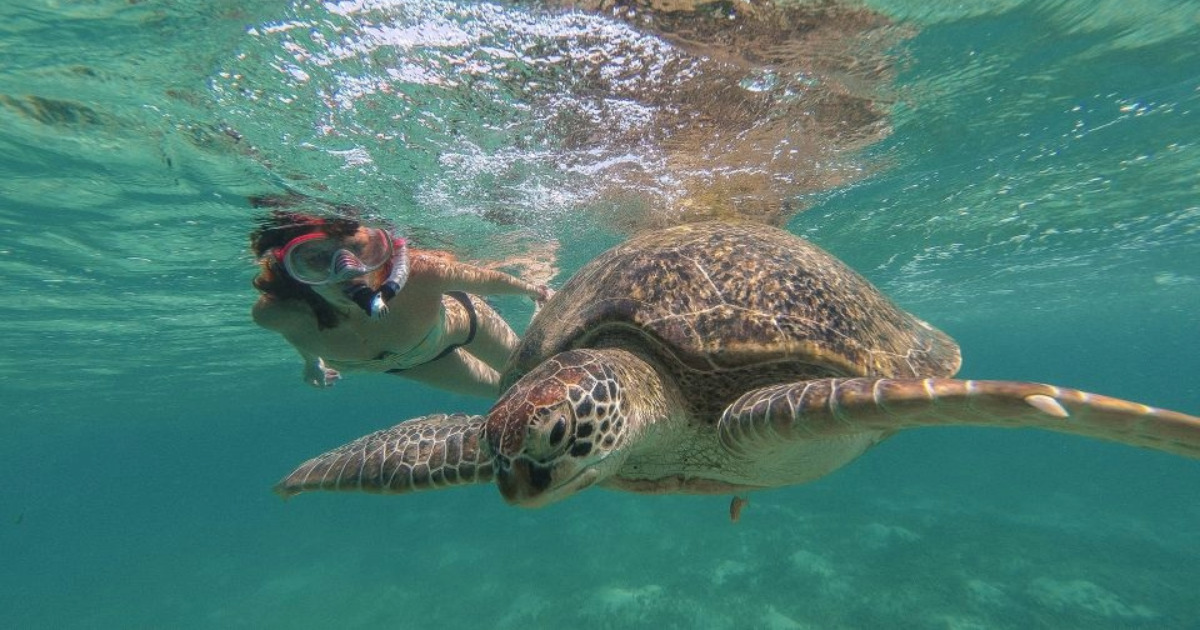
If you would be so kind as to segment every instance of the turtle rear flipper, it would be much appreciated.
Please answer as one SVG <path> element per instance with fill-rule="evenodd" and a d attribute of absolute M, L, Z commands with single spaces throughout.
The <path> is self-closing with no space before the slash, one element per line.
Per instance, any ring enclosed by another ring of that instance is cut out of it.
<path fill-rule="evenodd" d="M 889 432 L 924 426 L 974 425 L 1013 428 L 1037 428 L 1075 434 L 1200 458 L 1200 418 L 1101 395 L 1036 383 L 947 379 L 904 379 L 830 378 L 767 387 L 748 392 L 727 408 L 719 422 L 720 441 L 729 450 L 750 456 L 761 448 L 775 448 L 787 442 L 819 439 L 864 432 Z"/>
<path fill-rule="evenodd" d="M 436 414 L 416 418 L 368 435 L 309 460 L 298 467 L 275 486 L 275 492 L 286 498 L 308 491 L 357 491 L 394 494 L 462 485 L 490 482 L 493 478 L 492 461 L 480 448 L 484 416 L 459 414 Z"/>

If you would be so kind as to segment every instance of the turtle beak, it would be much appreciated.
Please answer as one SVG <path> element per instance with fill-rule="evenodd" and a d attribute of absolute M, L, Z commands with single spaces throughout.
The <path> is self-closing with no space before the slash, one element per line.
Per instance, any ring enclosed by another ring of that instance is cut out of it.
<path fill-rule="evenodd" d="M 524 458 L 516 458 L 509 467 L 504 467 L 497 471 L 495 478 L 501 494 L 509 504 L 527 507 L 540 507 L 553 501 L 553 497 L 545 492 L 550 486 L 552 478 L 551 469 L 535 464 Z"/>
<path fill-rule="evenodd" d="M 503 497 L 509 504 L 530 508 L 542 507 L 566 498 L 596 483 L 600 476 L 598 470 L 586 468 L 563 480 L 563 469 L 544 465 L 519 456 L 508 466 L 500 466 L 495 474 L 496 483 Z M 555 479 L 557 471 L 559 479 Z"/>

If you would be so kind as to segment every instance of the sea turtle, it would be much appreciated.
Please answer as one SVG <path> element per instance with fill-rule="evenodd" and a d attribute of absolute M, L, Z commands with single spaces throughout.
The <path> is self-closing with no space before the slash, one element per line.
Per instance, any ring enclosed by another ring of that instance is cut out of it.
<path fill-rule="evenodd" d="M 275 487 L 285 497 L 314 489 L 397 493 L 495 481 L 507 502 L 530 507 L 552 503 L 593 485 L 641 493 L 743 493 L 810 481 L 836 470 L 900 429 L 934 425 L 975 425 L 1041 428 L 1101 438 L 1200 458 L 1200 418 L 1070 389 L 1034 383 L 951 379 L 961 364 L 959 349 L 950 337 L 894 305 L 865 279 L 820 248 L 788 232 L 758 224 L 710 222 L 684 225 L 638 235 L 586 264 L 539 312 L 505 370 L 505 393 L 486 415 L 428 415 L 374 433 L 303 463 Z M 742 503 L 736 497 L 730 511 L 735 520 Z"/>

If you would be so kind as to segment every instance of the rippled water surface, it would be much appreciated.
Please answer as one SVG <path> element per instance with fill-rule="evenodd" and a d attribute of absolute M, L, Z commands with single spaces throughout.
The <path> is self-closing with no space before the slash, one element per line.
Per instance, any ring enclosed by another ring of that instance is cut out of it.
<path fill-rule="evenodd" d="M 391 377 L 353 374 L 328 392 L 304 387 L 293 350 L 249 321 L 256 267 L 246 245 L 258 195 L 302 194 L 313 208 L 346 203 L 397 225 L 416 242 L 483 262 L 535 257 L 557 286 L 588 259 L 640 229 L 702 218 L 738 216 L 781 225 L 844 258 L 907 309 L 945 329 L 964 346 L 964 376 L 1055 382 L 1194 413 L 1200 411 L 1200 15 L 1196 2 L 1088 0 L 796 4 L 584 3 L 116 1 L 33 1 L 0 5 L 0 297 L 4 352 L 0 354 L 0 627 L 220 628 L 493 627 L 1058 628 L 1200 628 L 1200 461 L 1044 433 L 951 429 L 903 433 L 831 477 L 805 486 L 755 494 L 738 524 L 728 523 L 726 497 L 645 497 L 594 490 L 541 511 L 508 508 L 491 486 L 403 497 L 313 494 L 283 504 L 269 487 L 299 461 L 375 429 L 432 411 L 486 411 L 487 401 L 459 399 Z M 531 315 L 527 302 L 499 298 L 496 305 L 521 330 Z"/>

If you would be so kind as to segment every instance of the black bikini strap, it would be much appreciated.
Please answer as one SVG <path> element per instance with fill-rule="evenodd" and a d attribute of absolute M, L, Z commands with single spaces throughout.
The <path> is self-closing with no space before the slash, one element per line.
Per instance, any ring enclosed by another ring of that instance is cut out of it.
<path fill-rule="evenodd" d="M 447 356 L 458 348 L 466 345 L 472 342 L 476 335 L 478 326 L 478 320 L 476 311 L 467 293 L 459 291 L 450 291 L 445 294 L 461 303 L 467 312 L 469 321 L 469 329 L 467 338 L 461 343 L 455 344 L 451 344 L 442 351 L 427 363 L 431 363 Z"/>
<path fill-rule="evenodd" d="M 476 335 L 478 327 L 478 316 L 470 297 L 467 293 L 460 291 L 451 291 L 446 293 L 446 295 L 455 299 L 461 303 L 467 312 L 469 319 L 469 331 L 466 340 L 461 345 L 466 345 L 471 343 Z"/>

